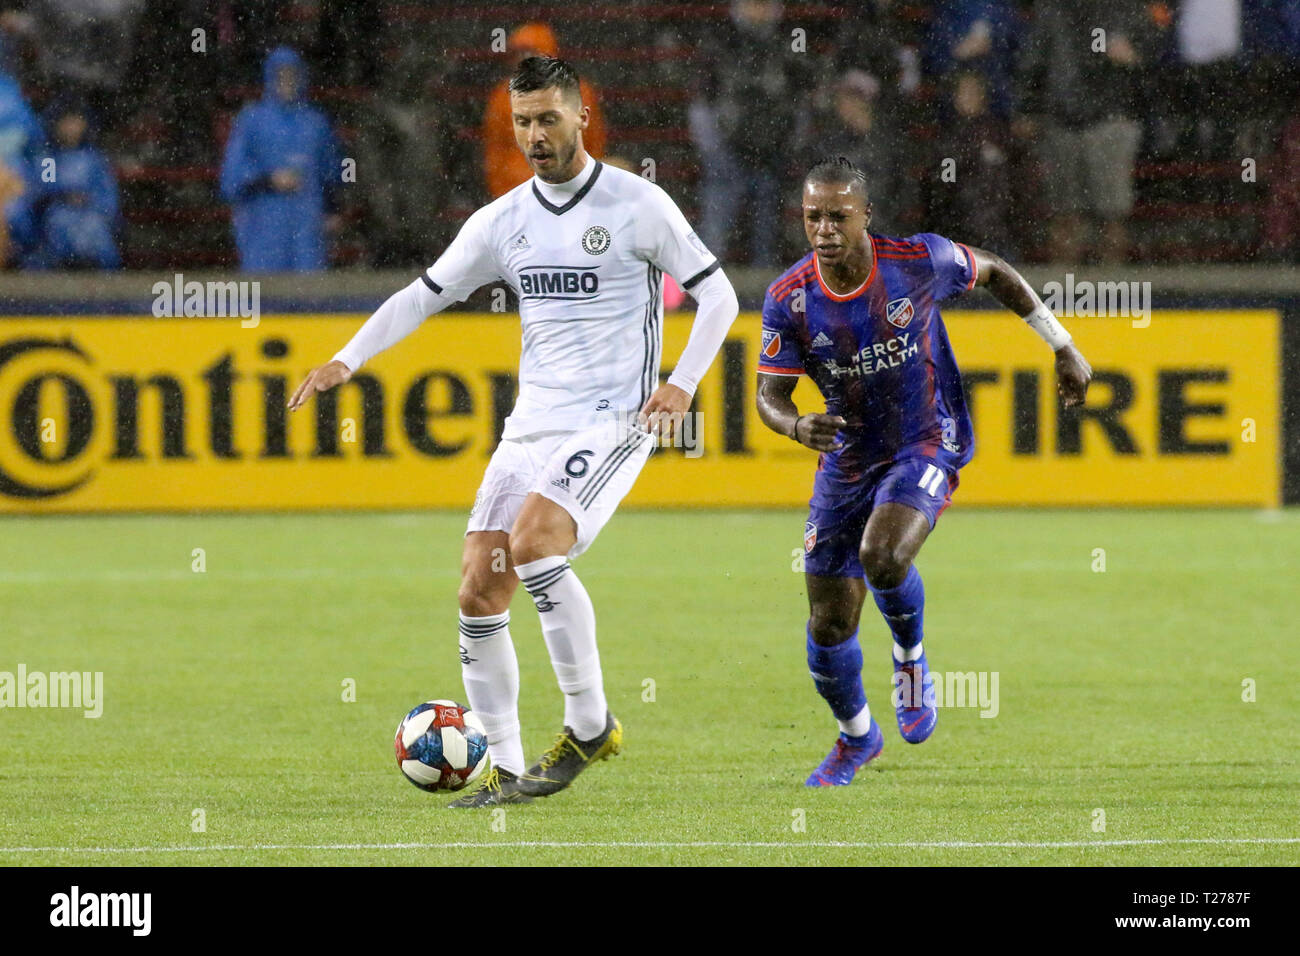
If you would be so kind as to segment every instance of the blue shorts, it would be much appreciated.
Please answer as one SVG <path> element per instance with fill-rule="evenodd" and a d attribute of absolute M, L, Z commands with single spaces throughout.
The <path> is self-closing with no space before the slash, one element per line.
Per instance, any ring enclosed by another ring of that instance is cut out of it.
<path fill-rule="evenodd" d="M 958 484 L 957 470 L 934 457 L 915 456 L 882 462 L 867 469 L 858 480 L 850 482 L 818 470 L 804 535 L 805 573 L 824 576 L 863 577 L 859 554 L 866 525 L 874 506 L 894 501 L 924 513 L 932 529 L 938 517 L 951 501 L 951 496 Z"/>

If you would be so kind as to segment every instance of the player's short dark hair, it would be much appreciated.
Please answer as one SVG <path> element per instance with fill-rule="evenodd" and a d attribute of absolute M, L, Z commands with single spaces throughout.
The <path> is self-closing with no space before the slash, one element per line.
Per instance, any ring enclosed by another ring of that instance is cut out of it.
<path fill-rule="evenodd" d="M 511 78 L 508 89 L 512 93 L 527 93 L 557 87 L 566 98 L 581 103 L 580 79 L 575 69 L 566 61 L 558 57 L 544 56 L 531 56 L 522 61 Z"/>
<path fill-rule="evenodd" d="M 864 203 L 869 199 L 865 174 L 846 157 L 841 155 L 825 157 L 817 161 L 809 170 L 804 180 L 804 184 L 813 183 L 827 185 L 844 185 L 858 188 Z"/>

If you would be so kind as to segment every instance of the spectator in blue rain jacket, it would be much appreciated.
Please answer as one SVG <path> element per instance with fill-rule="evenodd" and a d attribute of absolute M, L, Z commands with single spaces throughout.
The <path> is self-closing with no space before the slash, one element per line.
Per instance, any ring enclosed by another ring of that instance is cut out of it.
<path fill-rule="evenodd" d="M 37 269 L 61 268 L 118 269 L 121 264 L 117 241 L 120 229 L 118 188 L 115 175 L 107 158 L 90 140 L 88 119 L 84 110 L 74 105 L 51 111 L 53 148 L 49 157 L 53 162 L 38 172 L 31 192 L 37 245 L 23 260 L 24 267 Z"/>
<path fill-rule="evenodd" d="M 991 113 L 1002 120 L 1010 116 L 1014 68 L 1014 50 L 1020 25 L 1013 0 L 940 0 L 936 5 L 927 38 L 924 60 L 927 72 L 950 87 L 958 83 L 956 74 L 973 71 L 983 74 L 986 82 Z"/>
<path fill-rule="evenodd" d="M 341 155 L 328 117 L 305 100 L 306 73 L 302 58 L 290 48 L 280 46 L 269 55 L 264 66 L 264 93 L 261 101 L 246 105 L 236 117 L 226 148 L 220 184 L 223 197 L 232 204 L 234 232 L 242 270 L 256 272 L 323 270 L 327 263 L 325 218 L 333 208 L 335 190 L 341 180 Z"/>
<path fill-rule="evenodd" d="M 0 221 L 0 231 L 0 267 L 8 258 L 15 257 L 33 242 L 32 199 L 33 178 L 44 141 L 40 125 L 27 102 L 18 83 L 8 72 L 4 62 L 0 62 Z"/>

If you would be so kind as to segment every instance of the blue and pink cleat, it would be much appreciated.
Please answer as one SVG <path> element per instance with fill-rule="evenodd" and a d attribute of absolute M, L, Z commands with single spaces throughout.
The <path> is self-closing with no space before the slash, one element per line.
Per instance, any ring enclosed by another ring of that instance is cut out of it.
<path fill-rule="evenodd" d="M 806 786 L 843 786 L 851 783 L 856 772 L 872 760 L 879 756 L 883 748 L 883 734 L 873 717 L 868 733 L 860 737 L 853 737 L 841 732 L 830 753 L 806 781 Z"/>
<path fill-rule="evenodd" d="M 937 720 L 936 695 L 924 651 L 917 660 L 900 664 L 894 657 L 894 687 L 893 694 L 899 731 L 905 741 L 915 744 L 925 741 L 933 733 Z"/>

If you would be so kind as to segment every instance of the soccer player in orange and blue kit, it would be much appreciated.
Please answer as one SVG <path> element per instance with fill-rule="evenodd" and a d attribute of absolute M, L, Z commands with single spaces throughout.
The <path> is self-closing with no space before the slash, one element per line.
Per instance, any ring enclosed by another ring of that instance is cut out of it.
<path fill-rule="evenodd" d="M 914 559 L 958 483 L 958 470 L 970 461 L 975 443 L 960 377 L 937 304 L 980 285 L 1023 318 L 1054 350 L 1059 392 L 1065 405 L 1082 404 L 1092 371 L 1064 329 L 1020 274 L 996 255 L 929 233 L 898 239 L 867 233 L 872 211 L 862 173 L 841 156 L 813 165 L 803 185 L 803 219 L 811 251 L 770 286 L 765 297 L 757 395 L 759 415 L 768 427 L 820 453 L 804 538 L 808 598 L 807 659 L 816 688 L 830 706 L 841 732 L 829 755 L 807 780 L 809 786 L 844 785 L 883 749 L 883 736 L 868 707 L 862 684 L 858 626 L 867 588 L 892 631 L 897 724 L 904 740 L 919 744 L 933 733 L 937 716 L 933 686 L 922 641 L 924 590 Z M 825 413 L 800 413 L 791 397 L 799 376 L 807 374 L 827 401 Z"/>

